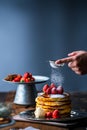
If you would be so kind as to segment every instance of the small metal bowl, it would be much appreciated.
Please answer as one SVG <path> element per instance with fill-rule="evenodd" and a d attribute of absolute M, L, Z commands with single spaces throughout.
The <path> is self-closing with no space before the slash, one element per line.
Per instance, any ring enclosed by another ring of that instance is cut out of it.
<path fill-rule="evenodd" d="M 64 63 L 60 64 L 55 64 L 55 61 L 51 60 L 49 62 L 51 67 L 54 68 L 63 67 L 64 65 Z"/>
<path fill-rule="evenodd" d="M 0 106 L 0 118 L 6 118 L 10 116 L 12 112 L 12 104 L 10 103 L 2 103 L 1 101 Z"/>

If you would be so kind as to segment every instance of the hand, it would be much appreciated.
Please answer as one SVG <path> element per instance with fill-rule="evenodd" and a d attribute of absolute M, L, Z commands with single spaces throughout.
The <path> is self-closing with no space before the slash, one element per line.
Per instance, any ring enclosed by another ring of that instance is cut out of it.
<path fill-rule="evenodd" d="M 82 75 L 87 74 L 87 51 L 75 51 L 73 52 L 68 54 L 68 57 L 61 59 L 55 61 L 55 64 L 68 63 L 68 67 L 69 67 L 77 74 Z"/>

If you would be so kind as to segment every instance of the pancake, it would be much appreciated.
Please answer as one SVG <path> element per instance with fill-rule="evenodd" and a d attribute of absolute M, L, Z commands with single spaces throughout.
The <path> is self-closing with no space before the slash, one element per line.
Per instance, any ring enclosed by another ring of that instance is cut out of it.
<path fill-rule="evenodd" d="M 61 110 L 69 108 L 71 108 L 71 104 L 70 103 L 68 104 L 63 105 L 59 106 L 52 106 L 42 105 L 37 103 L 36 106 L 37 107 L 41 107 L 45 109 L 50 109 L 54 110 L 57 109 Z"/>
<path fill-rule="evenodd" d="M 41 108 L 46 112 L 53 112 L 55 110 L 59 110 L 59 113 L 61 117 L 65 117 L 69 115 L 70 115 L 71 109 L 72 109 L 70 95 L 71 94 L 65 93 L 61 94 L 53 94 L 45 95 L 47 94 L 42 94 L 38 96 L 37 97 L 35 101 L 36 101 L 36 110 L 37 108 Z"/>
<path fill-rule="evenodd" d="M 70 96 L 68 93 L 64 93 L 63 95 L 59 94 L 50 94 L 49 97 L 44 96 L 44 94 L 37 97 L 36 99 L 36 103 L 41 105 L 50 106 L 59 106 L 66 105 L 71 103 Z"/>
<path fill-rule="evenodd" d="M 71 111 L 71 105 L 68 105 L 68 104 L 64 106 L 58 107 L 53 107 L 49 106 L 51 107 L 41 105 L 37 105 L 36 103 L 36 109 L 37 107 L 42 108 L 45 112 L 49 112 L 47 111 L 52 112 L 56 109 L 58 109 L 60 114 L 60 115 L 64 115 L 68 114 L 69 115 Z"/>
<path fill-rule="evenodd" d="M 38 104 L 48 106 L 53 106 L 53 107 L 57 106 L 61 106 L 66 105 L 70 103 L 70 101 L 66 102 L 49 102 L 37 101 Z"/>
<path fill-rule="evenodd" d="M 64 101 L 64 102 L 70 99 L 70 95 L 67 93 L 62 94 L 64 95 L 58 94 L 52 94 L 48 95 L 44 94 L 41 95 L 36 98 L 36 102 L 40 101 L 47 102 L 48 101 L 49 102 L 53 102 L 54 101 L 55 102 L 60 101 Z"/>
<path fill-rule="evenodd" d="M 62 113 L 63 114 L 69 113 L 70 115 L 71 109 L 72 108 L 67 108 L 69 109 L 61 109 L 63 110 L 58 109 L 61 116 Z M 51 109 L 44 109 L 44 108 L 42 109 L 46 112 L 53 112 L 53 110 Z M 42 108 L 41 106 L 40 108 Z"/>

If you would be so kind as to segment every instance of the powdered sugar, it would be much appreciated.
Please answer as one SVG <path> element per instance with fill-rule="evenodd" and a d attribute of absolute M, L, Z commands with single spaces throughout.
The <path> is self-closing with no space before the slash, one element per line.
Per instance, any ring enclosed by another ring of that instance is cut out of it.
<path fill-rule="evenodd" d="M 60 66 L 59 68 L 55 69 L 57 68 L 51 68 L 51 83 L 53 83 L 57 85 L 58 86 L 63 84 L 64 80 L 64 78 L 61 72 Z"/>
<path fill-rule="evenodd" d="M 49 94 L 50 98 L 64 98 L 66 96 L 62 94 L 50 94 L 50 96 Z"/>

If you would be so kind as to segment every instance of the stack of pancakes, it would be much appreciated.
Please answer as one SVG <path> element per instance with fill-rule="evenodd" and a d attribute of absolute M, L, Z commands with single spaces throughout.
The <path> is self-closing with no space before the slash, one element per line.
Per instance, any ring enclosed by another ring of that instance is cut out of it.
<path fill-rule="evenodd" d="M 49 94 L 51 95 L 42 94 L 38 96 L 37 97 L 35 101 L 36 101 L 36 110 L 38 107 L 41 108 L 46 112 L 51 111 L 49 112 L 53 112 L 55 109 L 59 110 L 60 117 L 65 117 L 70 115 L 71 109 L 71 104 L 70 95 L 68 93 L 65 93 L 61 94 Z"/>

